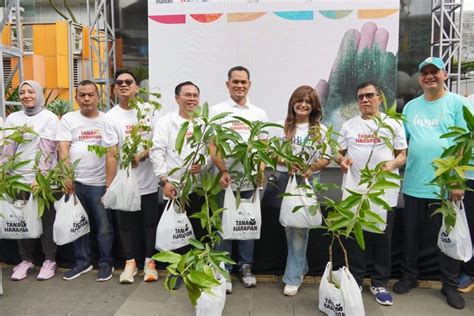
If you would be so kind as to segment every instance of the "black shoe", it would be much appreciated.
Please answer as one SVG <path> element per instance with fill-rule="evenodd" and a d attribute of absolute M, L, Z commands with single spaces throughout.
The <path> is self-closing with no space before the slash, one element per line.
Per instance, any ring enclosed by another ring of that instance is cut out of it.
<path fill-rule="evenodd" d="M 411 289 L 416 288 L 418 285 L 418 281 L 416 280 L 404 279 L 402 278 L 394 284 L 393 288 L 393 292 L 397 294 L 404 294 L 408 293 Z"/>
<path fill-rule="evenodd" d="M 72 280 L 80 276 L 81 275 L 86 273 L 92 270 L 93 266 L 92 265 L 84 266 L 74 265 L 74 267 L 70 270 L 64 273 L 63 275 L 63 279 L 66 280 Z"/>
<path fill-rule="evenodd" d="M 443 284 L 441 291 L 441 292 L 447 299 L 447 304 L 456 309 L 464 309 L 465 305 L 465 301 L 464 299 L 458 291 L 456 287 Z"/>
<path fill-rule="evenodd" d="M 173 290 L 177 290 L 182 287 L 183 281 L 183 280 L 181 276 L 177 276 L 173 275 L 171 276 L 170 276 L 168 280 L 168 284 L 167 284 L 169 289 Z M 174 282 L 174 286 L 173 284 Z"/>
<path fill-rule="evenodd" d="M 110 265 L 106 265 L 104 266 L 100 266 L 99 269 L 97 276 L 96 281 L 101 282 L 107 281 L 111 279 L 112 278 L 112 274 L 114 270 L 114 267 Z"/>

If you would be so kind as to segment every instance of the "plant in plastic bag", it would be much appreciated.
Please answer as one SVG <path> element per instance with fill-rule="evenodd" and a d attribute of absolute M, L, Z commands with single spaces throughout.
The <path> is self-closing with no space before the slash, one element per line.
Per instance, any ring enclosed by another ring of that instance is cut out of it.
<path fill-rule="evenodd" d="M 474 116 L 465 105 L 463 111 L 464 120 L 466 121 L 467 129 L 459 127 L 449 127 L 450 132 L 443 134 L 440 138 L 448 138 L 452 139 L 453 144 L 448 148 L 444 150 L 440 158 L 433 160 L 433 166 L 435 169 L 435 177 L 431 183 L 439 187 L 440 191 L 437 195 L 441 201 L 440 205 L 433 214 L 442 214 L 448 234 L 456 223 L 456 211 L 454 205 L 450 200 L 449 193 L 454 190 L 472 190 L 466 184 L 465 172 L 469 170 L 474 170 L 473 160 L 474 134 Z"/>
<path fill-rule="evenodd" d="M 226 252 L 213 250 L 215 246 L 220 240 L 221 223 L 220 214 L 224 209 L 218 206 L 217 197 L 221 189 L 219 184 L 220 174 L 204 173 L 200 176 L 201 188 L 192 185 L 198 180 L 196 176 L 190 172 L 190 167 L 197 163 L 204 165 L 209 154 L 208 143 L 213 141 L 222 157 L 227 157 L 231 150 L 228 141 L 236 141 L 238 138 L 235 132 L 220 125 L 216 122 L 229 113 L 224 113 L 209 119 L 208 103 L 206 103 L 195 112 L 192 122 L 184 122 L 179 131 L 176 141 L 176 150 L 181 154 L 184 145 L 188 146 L 192 149 L 184 160 L 183 166 L 170 170 L 171 175 L 180 169 L 185 170 L 176 184 L 179 204 L 183 211 L 189 200 L 189 194 L 193 192 L 203 197 L 204 201 L 200 211 L 190 216 L 200 219 L 201 225 L 208 233 L 199 240 L 192 239 L 188 241 L 193 248 L 185 254 L 181 255 L 171 251 L 165 251 L 152 256 L 154 260 L 169 263 L 167 268 L 168 274 L 165 283 L 166 288 L 170 289 L 174 287 L 176 280 L 175 276 L 182 277 L 187 289 L 191 303 L 195 305 L 202 292 L 212 293 L 212 288 L 221 284 L 216 277 L 216 272 L 230 281 L 230 277 L 225 269 L 220 266 L 220 262 L 229 263 L 234 263 L 228 256 Z M 186 133 L 191 127 L 193 131 L 193 136 L 186 139 Z"/>

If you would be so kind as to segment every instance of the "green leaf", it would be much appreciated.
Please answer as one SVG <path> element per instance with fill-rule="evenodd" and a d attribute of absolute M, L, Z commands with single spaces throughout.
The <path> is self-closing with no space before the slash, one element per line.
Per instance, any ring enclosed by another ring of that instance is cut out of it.
<path fill-rule="evenodd" d="M 188 296 L 192 304 L 195 306 L 197 301 L 199 298 L 201 294 L 201 291 L 199 287 L 193 282 L 189 279 L 189 276 L 185 275 L 183 278 L 183 280 L 186 286 L 187 290 Z"/>
<path fill-rule="evenodd" d="M 365 250 L 365 242 L 361 225 L 359 222 L 356 222 L 354 226 L 354 232 L 356 240 L 361 249 Z"/>
<path fill-rule="evenodd" d="M 171 263 L 177 263 L 181 261 L 182 259 L 182 255 L 176 253 L 171 251 L 164 251 L 157 254 L 156 254 L 151 258 L 155 260 L 155 261 Z"/>
<path fill-rule="evenodd" d="M 199 241 L 195 239 L 190 239 L 188 240 L 190 244 L 191 245 L 196 248 L 199 249 L 204 250 L 205 248 L 203 244 Z"/>
<path fill-rule="evenodd" d="M 189 275 L 188 273 L 188 278 L 199 287 L 210 288 L 213 286 L 219 285 L 220 283 L 219 281 L 203 272 L 199 271 L 190 271 Z"/>
<path fill-rule="evenodd" d="M 384 180 L 378 180 L 372 187 L 373 190 L 382 190 L 391 189 L 395 189 L 399 188 L 399 185 L 397 183 L 391 182 Z"/>
<path fill-rule="evenodd" d="M 178 153 L 181 154 L 183 145 L 184 145 L 186 134 L 188 130 L 190 122 L 188 121 L 187 121 L 182 124 L 180 129 L 177 135 L 176 140 L 175 146 Z"/>

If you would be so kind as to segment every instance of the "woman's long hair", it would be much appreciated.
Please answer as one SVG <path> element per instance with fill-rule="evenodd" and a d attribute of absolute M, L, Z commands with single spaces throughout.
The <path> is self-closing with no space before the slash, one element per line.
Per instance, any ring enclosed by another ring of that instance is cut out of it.
<path fill-rule="evenodd" d="M 292 94 L 289 101 L 288 105 L 288 109 L 287 116 L 285 120 L 284 130 L 286 139 L 291 140 L 295 134 L 296 128 L 296 115 L 294 109 L 294 105 L 308 97 L 311 102 L 311 111 L 309 115 L 309 124 L 310 134 L 312 126 L 318 126 L 322 117 L 322 108 L 320 103 L 319 98 L 314 88 L 304 85 L 297 88 Z"/>

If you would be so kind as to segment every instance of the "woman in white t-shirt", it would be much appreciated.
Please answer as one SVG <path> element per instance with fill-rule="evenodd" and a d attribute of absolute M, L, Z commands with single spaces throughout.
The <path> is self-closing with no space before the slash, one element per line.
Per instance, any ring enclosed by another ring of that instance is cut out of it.
<path fill-rule="evenodd" d="M 284 122 L 284 129 L 279 129 L 275 136 L 283 138 L 292 141 L 292 150 L 294 155 L 298 155 L 305 158 L 310 166 L 309 170 L 301 170 L 297 165 L 289 166 L 286 161 L 278 161 L 277 170 L 274 179 L 276 185 L 281 193 L 285 192 L 290 174 L 297 174 L 299 183 L 303 177 L 312 179 L 319 176 L 319 171 L 328 165 L 330 161 L 324 158 L 322 154 L 315 149 L 316 143 L 324 141 L 324 136 L 326 129 L 320 122 L 322 115 L 322 108 L 315 90 L 309 86 L 300 86 L 294 91 L 289 100 L 287 117 Z M 306 252 L 309 235 L 309 228 L 284 227 L 287 240 L 288 252 L 286 266 L 283 281 L 285 283 L 284 294 L 290 296 L 297 294 L 300 285 L 304 276 L 308 270 L 308 265 L 306 256 Z M 320 139 L 315 139 L 317 133 L 312 128 L 318 125 L 323 135 Z M 325 157 L 331 154 L 326 152 Z"/>
<path fill-rule="evenodd" d="M 29 141 L 21 144 L 13 143 L 6 143 L 2 153 L 3 159 L 16 154 L 20 154 L 17 160 L 22 161 L 29 161 L 29 163 L 15 170 L 14 173 L 22 176 L 21 182 L 31 186 L 35 186 L 35 159 L 38 152 L 42 153 L 39 162 L 39 168 L 43 171 L 50 170 L 56 159 L 56 144 L 55 137 L 59 122 L 57 116 L 50 111 L 44 108 L 44 102 L 43 89 L 39 83 L 28 79 L 19 85 L 19 97 L 24 110 L 10 114 L 5 121 L 4 129 L 19 127 L 26 125 L 32 128 L 36 134 L 29 133 L 23 136 Z M 57 247 L 53 240 L 53 225 L 55 217 L 54 207 L 52 206 L 44 211 L 42 218 L 43 233 L 40 238 L 45 261 L 37 277 L 38 280 L 45 280 L 51 278 L 55 275 L 56 265 L 55 257 Z M 23 239 L 18 241 L 18 247 L 22 260 L 13 270 L 11 279 L 17 281 L 24 279 L 29 271 L 34 269 L 33 258 L 36 240 L 32 239 Z M 29 194 L 19 194 L 21 200 L 29 198 Z M 13 131 L 5 130 L 4 134 L 5 138 Z"/>

